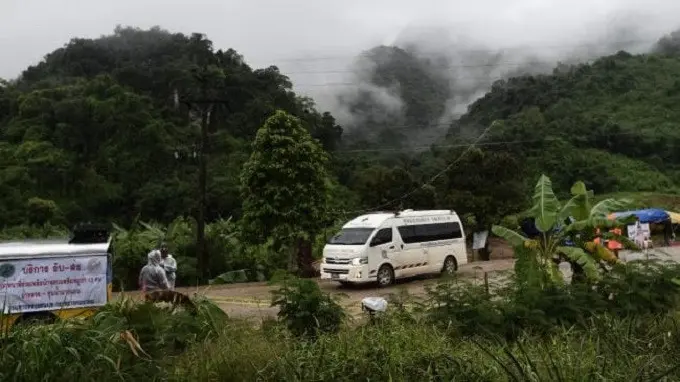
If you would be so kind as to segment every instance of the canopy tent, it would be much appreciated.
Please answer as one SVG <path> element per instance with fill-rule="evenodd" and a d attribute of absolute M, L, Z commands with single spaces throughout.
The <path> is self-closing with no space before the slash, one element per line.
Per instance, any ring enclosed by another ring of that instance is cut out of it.
<path fill-rule="evenodd" d="M 662 223 L 667 221 L 671 219 L 671 217 L 666 211 L 659 209 L 652 208 L 648 209 L 644 209 L 631 211 L 617 212 L 610 215 L 616 218 L 624 218 L 633 215 L 639 218 L 640 223 Z"/>
<path fill-rule="evenodd" d="M 680 213 L 672 212 L 670 211 L 666 211 L 666 212 L 669 216 L 672 223 L 673 224 L 680 224 Z"/>

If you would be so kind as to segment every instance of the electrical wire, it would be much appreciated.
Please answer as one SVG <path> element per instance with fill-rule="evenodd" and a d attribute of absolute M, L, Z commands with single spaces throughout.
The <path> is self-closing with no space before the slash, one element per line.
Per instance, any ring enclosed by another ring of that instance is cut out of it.
<path fill-rule="evenodd" d="M 433 183 L 434 181 L 447 172 L 462 160 L 474 147 L 487 145 L 525 143 L 553 141 L 561 139 L 559 138 L 546 138 L 539 140 L 525 140 L 507 141 L 480 143 L 480 142 L 494 126 L 499 125 L 495 121 L 479 135 L 473 143 L 469 144 L 447 145 L 439 145 L 440 148 L 450 147 L 454 148 L 467 147 L 456 159 L 449 163 L 440 171 L 425 182 L 399 197 L 372 207 L 358 210 L 347 211 L 341 210 L 331 211 L 339 216 L 354 215 L 376 211 L 401 201 L 412 195 L 416 192 Z M 637 134 L 639 132 L 622 132 L 615 135 Z"/>
<path fill-rule="evenodd" d="M 343 149 L 335 150 L 331 153 L 358 153 L 381 152 L 412 152 L 420 150 L 456 148 L 467 147 L 471 143 L 466 143 L 464 144 L 447 144 L 437 145 L 437 144 L 418 146 L 398 147 L 390 148 L 392 147 L 363 149 Z M 496 141 L 481 143 L 474 143 L 475 146 L 490 146 L 507 145 L 544 142 L 557 141 L 566 138 L 558 137 L 546 137 L 541 139 L 502 141 Z M 596 133 L 591 135 L 585 135 L 591 137 L 607 137 L 616 136 L 639 135 L 641 131 L 626 131 L 613 134 L 600 134 Z M 584 135 L 579 136 L 584 138 Z"/>
<path fill-rule="evenodd" d="M 443 169 L 432 177 L 426 182 L 399 197 L 376 206 L 366 209 L 351 211 L 335 211 L 335 212 L 345 216 L 351 214 L 363 213 L 363 212 L 380 210 L 382 208 L 404 199 L 430 184 L 448 171 L 465 157 L 472 148 L 474 148 L 476 144 L 480 142 L 493 127 L 499 125 L 495 122 L 487 127 L 477 138 L 472 144 L 468 145 L 466 149 L 455 160 L 451 162 Z"/>
<path fill-rule="evenodd" d="M 487 87 L 492 85 L 499 81 L 504 81 L 503 86 L 512 86 L 512 83 L 529 77 L 559 77 L 562 73 L 556 73 L 539 72 L 535 73 L 516 74 L 510 73 L 506 75 L 496 76 L 457 76 L 447 77 L 446 79 L 455 85 L 456 81 L 469 80 L 485 82 L 484 86 L 479 87 L 480 91 L 484 90 L 488 91 Z M 304 88 L 325 87 L 354 86 L 367 85 L 376 88 L 390 89 L 390 86 L 377 85 L 367 80 L 363 81 L 345 81 L 331 82 L 309 83 L 299 83 L 293 84 L 293 88 L 304 89 Z M 602 77 L 602 74 L 578 73 L 577 76 L 582 79 L 597 77 Z M 672 73 L 661 73 L 661 74 L 670 76 Z M 393 81 L 398 84 L 400 81 Z"/>

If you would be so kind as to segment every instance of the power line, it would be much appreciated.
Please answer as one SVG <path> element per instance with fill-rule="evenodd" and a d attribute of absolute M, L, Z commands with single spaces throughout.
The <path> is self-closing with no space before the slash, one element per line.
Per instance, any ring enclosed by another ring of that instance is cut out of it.
<path fill-rule="evenodd" d="M 428 181 L 401 196 L 400 197 L 371 208 L 353 211 L 334 211 L 339 212 L 345 215 L 370 211 L 380 210 L 382 208 L 404 199 L 418 191 L 433 182 L 438 178 L 449 170 L 455 165 L 462 160 L 473 147 L 484 138 L 491 128 L 497 125 L 495 121 L 487 127 L 477 138 L 472 144 L 468 145 L 467 149 L 459 156 L 455 160 L 451 162 L 442 170 L 429 179 Z"/>
<path fill-rule="evenodd" d="M 455 160 L 449 163 L 441 170 L 424 183 L 399 197 L 373 207 L 359 210 L 349 211 L 332 211 L 343 216 L 351 214 L 365 213 L 372 211 L 376 211 L 393 204 L 401 201 L 434 182 L 434 181 L 447 172 L 464 158 L 472 148 L 479 146 L 487 146 L 497 144 L 532 143 L 538 142 L 555 141 L 560 140 L 560 138 L 546 138 L 538 140 L 523 140 L 507 141 L 480 143 L 481 141 L 493 127 L 499 124 L 495 121 L 478 136 L 475 141 L 470 144 L 444 145 L 438 146 L 443 148 L 448 147 L 467 147 Z M 624 135 L 635 134 L 638 132 L 622 132 L 613 135 Z"/>
<path fill-rule="evenodd" d="M 412 152 L 420 150 L 436 149 L 457 148 L 466 147 L 473 143 L 463 143 L 459 144 L 435 144 L 415 146 L 399 147 L 378 147 L 363 149 L 341 149 L 333 150 L 331 153 L 335 154 L 340 153 L 344 154 L 353 153 L 388 152 Z M 566 137 L 546 137 L 546 138 L 526 140 L 494 141 L 482 143 L 476 143 L 475 146 L 492 146 L 531 143 L 558 141 L 564 139 L 569 139 Z M 385 127 L 380 131 L 387 131 L 430 128 L 439 126 L 446 127 L 450 127 L 450 124 L 434 124 L 425 126 L 421 125 L 394 125 Z M 590 134 L 582 134 L 578 137 L 611 137 L 616 136 L 639 135 L 647 131 L 623 131 L 615 133 L 608 133 L 594 132 Z M 173 147 L 175 152 L 185 150 L 190 152 L 195 149 L 195 145 L 178 145 Z M 467 125 L 466 127 L 474 128 L 475 126 Z"/>
<path fill-rule="evenodd" d="M 333 151 L 333 153 L 359 153 L 382 152 L 413 152 L 425 150 L 456 148 L 466 147 L 470 145 L 470 143 L 465 143 L 461 144 L 446 144 L 438 145 L 436 144 L 419 146 L 397 147 L 393 148 L 389 147 L 365 149 L 341 149 Z M 524 140 L 498 141 L 494 141 L 482 143 L 475 143 L 474 146 L 494 146 L 546 142 L 558 141 L 568 139 L 565 137 L 548 137 L 540 139 Z M 611 134 L 597 134 L 587 135 L 590 137 L 606 137 L 628 135 L 637 135 L 641 132 L 630 131 Z M 584 135 L 580 135 L 580 137 L 584 137 Z"/>
<path fill-rule="evenodd" d="M 492 67 L 490 68 L 513 66 L 519 67 L 534 64 L 542 64 L 555 65 L 551 62 L 547 62 L 538 60 L 535 61 L 529 60 L 525 62 L 501 62 L 481 64 L 457 64 L 435 65 L 429 65 L 432 67 L 439 69 L 477 68 L 485 68 Z M 284 73 L 288 75 L 293 74 L 337 74 L 352 73 L 356 71 L 349 69 L 344 69 L 342 70 L 322 70 L 316 71 L 312 70 L 308 71 L 287 71 Z M 577 65 L 597 60 L 595 59 L 590 60 L 571 62 L 566 65 Z"/>
<path fill-rule="evenodd" d="M 402 148 L 387 148 L 365 149 L 358 149 L 336 150 L 332 153 L 353 153 L 376 152 L 405 152 L 423 150 L 433 149 L 456 148 L 467 147 L 471 145 L 470 142 L 466 144 L 436 145 L 422 146 L 413 146 Z M 544 139 L 526 140 L 504 141 L 498 141 L 472 144 L 476 146 L 491 146 L 511 144 L 537 143 L 542 142 L 559 140 L 561 138 L 542 138 Z"/>
<path fill-rule="evenodd" d="M 527 73 L 521 74 L 507 73 L 506 75 L 496 76 L 452 76 L 444 78 L 451 81 L 470 80 L 486 82 L 490 86 L 499 81 L 505 81 L 505 86 L 511 85 L 511 81 L 515 79 L 521 79 L 525 77 L 537 77 L 541 76 L 548 77 L 564 75 L 571 72 L 558 72 L 557 73 L 547 72 Z M 328 87 L 347 86 L 353 86 L 368 85 L 379 88 L 388 89 L 390 85 L 380 85 L 372 83 L 368 80 L 364 81 L 350 81 L 332 82 L 310 83 L 299 83 L 293 84 L 294 88 Z M 601 77 L 603 74 L 579 73 L 577 78 L 582 78 Z M 485 90 L 488 92 L 485 85 L 479 88 L 480 91 Z M 673 73 L 661 73 L 662 75 L 671 76 Z M 399 84 L 398 80 L 393 82 Z"/>

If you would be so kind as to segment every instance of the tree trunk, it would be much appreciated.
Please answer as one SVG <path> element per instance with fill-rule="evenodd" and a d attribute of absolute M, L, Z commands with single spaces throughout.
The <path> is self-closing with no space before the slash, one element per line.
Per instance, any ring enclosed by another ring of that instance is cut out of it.
<path fill-rule="evenodd" d="M 490 254 L 489 243 L 488 238 L 485 244 L 485 247 L 478 250 L 478 255 L 480 260 L 483 261 L 490 261 Z"/>
<path fill-rule="evenodd" d="M 306 277 L 306 278 L 318 276 L 316 271 L 313 266 L 312 245 L 309 240 L 302 239 L 298 239 L 297 252 L 297 258 L 298 272 L 301 277 Z"/>

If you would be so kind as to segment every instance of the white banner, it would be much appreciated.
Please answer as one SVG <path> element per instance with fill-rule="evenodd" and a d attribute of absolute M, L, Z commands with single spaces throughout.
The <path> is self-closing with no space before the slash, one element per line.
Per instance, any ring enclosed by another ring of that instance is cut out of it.
<path fill-rule="evenodd" d="M 647 223 L 637 223 L 632 225 L 628 225 L 627 229 L 629 238 L 636 243 L 639 247 L 643 248 L 645 245 L 645 240 L 651 237 L 650 225 Z"/>
<path fill-rule="evenodd" d="M 105 305 L 107 301 L 107 255 L 100 255 L 62 257 L 54 258 L 11 260 L 0 261 L 0 305 L 4 313 L 15 313 L 88 307 Z"/>
<path fill-rule="evenodd" d="M 488 231 L 480 231 L 482 232 L 477 232 L 473 233 L 473 246 L 472 248 L 473 250 L 485 248 L 487 239 L 488 237 Z"/>

